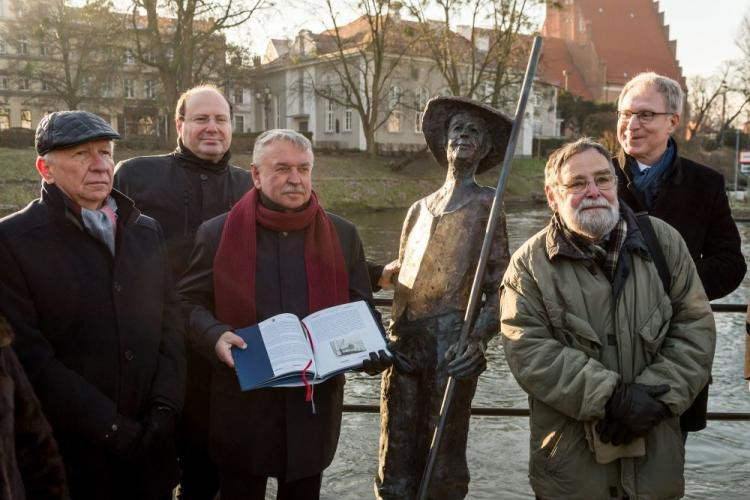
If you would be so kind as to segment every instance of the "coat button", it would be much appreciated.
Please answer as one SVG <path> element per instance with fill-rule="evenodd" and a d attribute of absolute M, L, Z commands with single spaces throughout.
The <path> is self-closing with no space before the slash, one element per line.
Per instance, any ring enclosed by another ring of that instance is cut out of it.
<path fill-rule="evenodd" d="M 202 174 L 201 173 L 200 178 L 202 181 L 206 181 L 208 178 L 209 177 L 205 174 Z"/>
<path fill-rule="evenodd" d="M 132 351 L 130 350 L 126 350 L 124 354 L 124 356 L 127 361 L 131 361 L 134 359 L 134 355 Z"/>
<path fill-rule="evenodd" d="M 113 285 L 113 287 L 116 292 L 120 292 L 122 290 L 122 286 L 118 283 L 120 282 L 114 282 Z"/>

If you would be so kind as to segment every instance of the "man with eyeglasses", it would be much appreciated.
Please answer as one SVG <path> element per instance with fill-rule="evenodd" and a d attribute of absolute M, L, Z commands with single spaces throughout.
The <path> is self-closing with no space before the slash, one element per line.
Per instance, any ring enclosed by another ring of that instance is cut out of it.
<path fill-rule="evenodd" d="M 252 187 L 249 171 L 229 164 L 232 138 L 232 107 L 225 95 L 215 86 L 203 85 L 186 90 L 178 100 L 175 113 L 175 124 L 178 136 L 176 150 L 165 155 L 137 157 L 122 162 L 116 167 L 115 187 L 133 199 L 138 208 L 158 221 L 163 228 L 168 255 L 175 283 L 187 268 L 197 229 L 205 221 L 227 212 Z M 189 342 L 187 348 L 187 390 L 180 432 L 180 458 L 183 471 L 180 500 L 209 500 L 214 498 L 219 488 L 218 470 L 208 454 L 209 388 L 211 365 Z"/>
<path fill-rule="evenodd" d="M 646 241 L 632 210 L 617 198 L 617 178 L 607 149 L 586 137 L 552 152 L 545 169 L 545 192 L 553 214 L 550 224 L 515 252 L 503 279 L 501 301 L 501 330 L 506 360 L 519 385 L 528 393 L 531 412 L 529 478 L 537 499 L 578 498 L 680 498 L 684 493 L 684 444 L 680 434 L 679 417 L 708 380 L 715 346 L 715 327 L 709 304 L 684 241 L 673 227 L 655 218 L 650 218 L 672 280 L 669 291 L 664 287 Z"/>
<path fill-rule="evenodd" d="M 665 221 L 678 230 L 685 241 L 709 300 L 721 298 L 735 290 L 743 280 L 746 270 L 739 234 L 731 215 L 723 176 L 715 170 L 680 156 L 676 142 L 672 137 L 680 122 L 684 96 L 680 85 L 670 78 L 651 72 L 637 75 L 625 85 L 618 99 L 617 135 L 622 151 L 616 159 L 619 197 L 637 212 L 644 211 Z M 681 429 L 686 440 L 688 433 L 705 428 L 708 393 L 707 384 L 690 408 L 681 415 Z"/>

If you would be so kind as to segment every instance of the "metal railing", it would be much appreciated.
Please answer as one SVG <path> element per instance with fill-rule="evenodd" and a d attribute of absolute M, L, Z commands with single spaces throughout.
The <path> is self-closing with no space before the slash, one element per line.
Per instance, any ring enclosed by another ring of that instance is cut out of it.
<path fill-rule="evenodd" d="M 525 408 L 503 408 L 481 407 L 472 407 L 471 412 L 471 416 L 506 417 L 529 417 L 529 409 Z M 726 421 L 750 421 L 750 413 L 744 412 L 707 412 L 707 420 Z M 716 313 L 745 313 L 747 309 L 747 304 L 721 304 L 711 303 L 712 311 Z M 379 413 L 380 409 L 379 405 L 367 404 L 343 404 L 343 411 L 353 413 Z M 373 302 L 377 307 L 388 307 L 392 305 L 392 299 L 388 298 L 375 298 Z"/>

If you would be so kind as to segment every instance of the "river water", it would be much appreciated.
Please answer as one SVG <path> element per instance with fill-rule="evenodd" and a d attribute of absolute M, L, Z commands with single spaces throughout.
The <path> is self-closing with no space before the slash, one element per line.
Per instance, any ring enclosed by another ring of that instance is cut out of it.
<path fill-rule="evenodd" d="M 471 476 L 468 499 L 520 499 L 533 498 L 527 477 L 529 428 L 527 417 L 472 417 L 467 454 Z M 750 422 L 727 422 L 709 421 L 707 429 L 689 436 L 686 454 L 686 498 L 701 499 L 750 499 Z M 324 475 L 322 493 L 324 499 L 364 499 L 373 497 L 373 480 L 377 467 L 379 416 L 375 414 L 359 414 L 345 413 L 343 420 L 342 431 L 336 458 Z M 750 395 L 747 384 L 743 379 L 744 316 L 736 313 L 716 313 L 718 336 L 708 411 L 723 412 L 750 412 Z M 488 370 L 481 376 L 474 402 L 474 406 L 514 408 L 528 408 L 527 398 L 510 373 L 499 341 L 495 339 L 490 344 L 488 352 Z M 342 214 L 357 224 L 369 259 L 385 263 L 397 256 L 401 225 L 406 211 L 396 210 L 385 212 L 355 213 Z M 515 250 L 529 237 L 547 224 L 550 215 L 545 206 L 537 209 L 508 208 L 508 228 L 511 252 Z M 346 403 L 378 404 L 380 378 L 358 374 L 349 374 L 345 392 Z M 739 289 L 719 302 L 744 303 L 750 293 L 750 272 Z M 743 255 L 750 255 L 750 225 L 742 222 L 739 226 L 743 243 Z"/>

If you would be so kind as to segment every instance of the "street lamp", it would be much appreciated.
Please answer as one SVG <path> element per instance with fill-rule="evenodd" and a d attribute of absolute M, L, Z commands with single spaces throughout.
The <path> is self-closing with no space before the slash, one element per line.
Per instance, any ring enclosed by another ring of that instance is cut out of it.
<path fill-rule="evenodd" d="M 263 88 L 255 92 L 255 96 L 258 101 L 262 106 L 264 114 L 264 130 L 269 130 L 269 117 L 271 109 L 271 104 L 273 97 L 271 90 L 267 84 Z"/>

